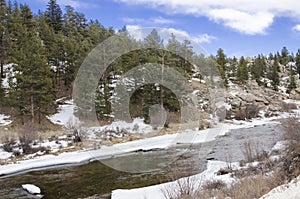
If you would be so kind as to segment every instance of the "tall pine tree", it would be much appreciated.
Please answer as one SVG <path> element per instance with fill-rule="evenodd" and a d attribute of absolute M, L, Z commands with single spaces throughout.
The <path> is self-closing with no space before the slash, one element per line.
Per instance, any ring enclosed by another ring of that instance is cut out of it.
<path fill-rule="evenodd" d="M 247 63 L 243 56 L 242 56 L 239 61 L 238 67 L 237 70 L 237 80 L 241 82 L 244 82 L 249 79 L 248 70 Z"/>
<path fill-rule="evenodd" d="M 300 49 L 298 49 L 298 51 L 296 55 L 296 69 L 298 76 L 299 74 L 299 80 L 300 78 Z"/>
<path fill-rule="evenodd" d="M 19 31 L 22 33 L 18 39 L 17 37 L 17 45 L 18 47 L 15 51 L 13 58 L 13 76 L 10 80 L 10 88 L 9 93 L 12 104 L 11 105 L 19 108 L 21 116 L 28 115 L 31 119 L 32 123 L 34 123 L 36 118 L 39 118 L 39 123 L 42 114 L 47 114 L 48 109 L 54 99 L 54 96 L 52 90 L 52 83 L 50 75 L 50 67 L 48 66 L 44 48 L 41 40 L 38 34 L 33 16 L 28 6 L 21 6 L 22 26 Z"/>
<path fill-rule="evenodd" d="M 62 24 L 63 21 L 62 16 L 62 11 L 60 7 L 56 2 L 56 0 L 50 0 L 48 3 L 47 7 L 47 11 L 45 13 L 47 23 L 54 29 L 55 33 L 57 33 L 62 30 L 63 25 Z"/>

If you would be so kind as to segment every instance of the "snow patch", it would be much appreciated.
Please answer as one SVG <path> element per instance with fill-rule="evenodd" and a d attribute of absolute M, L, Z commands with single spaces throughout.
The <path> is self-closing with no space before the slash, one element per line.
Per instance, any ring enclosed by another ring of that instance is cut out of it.
<path fill-rule="evenodd" d="M 12 153 L 7 152 L 0 148 L 0 160 L 7 159 L 11 157 L 12 155 Z"/>
<path fill-rule="evenodd" d="M 277 141 L 279 142 L 275 142 L 277 143 L 273 146 L 272 151 L 280 151 L 285 150 L 288 145 L 287 146 L 288 142 L 289 141 Z"/>
<path fill-rule="evenodd" d="M 273 189 L 268 193 L 261 197 L 260 199 L 299 199 L 300 187 L 300 176 L 297 176 L 299 177 L 295 179 L 290 182 L 290 183 L 279 186 Z"/>
<path fill-rule="evenodd" d="M 73 100 L 68 100 L 64 102 L 66 103 L 65 104 L 59 105 L 58 111 L 56 114 L 47 117 L 52 123 L 61 125 L 67 127 L 67 128 L 71 126 L 69 125 L 75 125 L 80 123 L 79 119 L 74 115 L 76 107 Z"/>
<path fill-rule="evenodd" d="M 12 123 L 12 122 L 13 121 L 9 120 L 10 116 L 7 116 L 3 114 L 0 114 L 0 126 L 6 126 Z"/>
<path fill-rule="evenodd" d="M 41 189 L 38 187 L 32 184 L 26 184 L 22 185 L 22 188 L 27 191 L 31 194 L 40 194 L 41 193 Z"/>

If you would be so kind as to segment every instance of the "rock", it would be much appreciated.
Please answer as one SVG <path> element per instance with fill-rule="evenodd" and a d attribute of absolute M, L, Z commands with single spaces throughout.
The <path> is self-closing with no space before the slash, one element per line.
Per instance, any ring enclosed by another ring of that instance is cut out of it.
<path fill-rule="evenodd" d="M 237 93 L 239 94 L 235 95 L 244 101 L 249 103 L 254 102 L 256 101 L 257 97 L 254 95 L 250 93 L 246 93 L 242 92 L 244 93 Z"/>
<path fill-rule="evenodd" d="M 233 108 L 237 108 L 241 106 L 244 106 L 246 104 L 240 99 L 235 97 L 235 98 L 232 99 L 231 104 Z"/>
<path fill-rule="evenodd" d="M 200 111 L 199 116 L 199 130 L 203 130 L 209 128 L 211 125 L 209 121 L 210 121 L 210 116 L 207 112 L 203 111 Z"/>
<path fill-rule="evenodd" d="M 38 187 L 32 184 L 26 184 L 22 185 L 22 188 L 31 194 L 35 194 L 33 195 L 37 194 L 40 194 L 41 193 L 41 189 Z"/>
<path fill-rule="evenodd" d="M 268 110 L 274 112 L 281 111 L 281 107 L 280 106 L 270 105 L 268 108 Z"/>

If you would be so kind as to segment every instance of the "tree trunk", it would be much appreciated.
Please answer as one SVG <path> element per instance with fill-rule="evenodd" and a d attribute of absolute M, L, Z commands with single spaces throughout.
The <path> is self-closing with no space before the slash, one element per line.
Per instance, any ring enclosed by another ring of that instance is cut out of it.
<path fill-rule="evenodd" d="M 4 69 L 4 64 L 2 59 L 0 64 L 1 66 L 0 65 L 1 69 L 1 73 L 0 71 L 1 75 L 0 73 L 1 77 L 1 78 L 5 78 Z"/>
<path fill-rule="evenodd" d="M 32 124 L 34 124 L 34 118 L 35 120 L 34 116 L 35 118 L 34 107 L 34 97 L 32 93 L 30 97 L 31 105 L 31 112 L 32 120 Z M 31 92 L 33 92 L 33 90 L 31 87 Z"/>
<path fill-rule="evenodd" d="M 161 107 L 163 108 L 163 87 L 164 75 L 164 71 L 165 57 L 166 54 L 164 50 L 163 52 L 162 59 L 162 65 L 161 76 L 162 74 L 161 78 L 160 93 L 161 97 L 160 95 L 161 100 L 160 98 Z"/>

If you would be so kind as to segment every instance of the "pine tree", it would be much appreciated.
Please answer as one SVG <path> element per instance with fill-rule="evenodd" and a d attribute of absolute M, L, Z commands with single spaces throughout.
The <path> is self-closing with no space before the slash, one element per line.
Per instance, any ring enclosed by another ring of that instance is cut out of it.
<path fill-rule="evenodd" d="M 288 94 L 290 92 L 297 87 L 295 80 L 295 73 L 294 69 L 290 66 L 289 71 L 289 79 L 288 92 L 287 90 Z"/>
<path fill-rule="evenodd" d="M 168 39 L 167 49 L 178 54 L 180 49 L 180 43 L 176 38 L 176 36 L 172 33 L 171 32 L 171 36 L 169 40 Z"/>
<path fill-rule="evenodd" d="M 281 51 L 281 56 L 279 57 L 280 59 L 279 58 L 280 63 L 284 65 L 285 67 L 289 62 L 293 61 L 293 56 L 291 55 L 290 54 L 287 48 L 284 46 Z"/>
<path fill-rule="evenodd" d="M 298 49 L 298 51 L 296 55 L 296 69 L 298 76 L 299 74 L 299 80 L 300 78 L 300 49 Z"/>
<path fill-rule="evenodd" d="M 4 0 L 0 0 L 0 78 L 4 78 L 5 76 L 4 69 L 4 65 L 6 58 L 7 41 L 8 37 L 7 36 L 8 32 L 7 27 L 7 18 L 6 5 L 6 1 Z"/>
<path fill-rule="evenodd" d="M 255 59 L 253 64 L 251 68 L 251 73 L 253 77 L 253 79 L 255 79 L 258 84 L 260 85 L 263 83 L 260 80 L 261 77 L 264 77 L 264 75 L 266 71 L 266 63 L 265 59 L 263 55 L 257 55 L 259 56 Z"/>
<path fill-rule="evenodd" d="M 280 81 L 279 76 L 279 65 L 277 56 L 274 57 L 274 62 L 269 73 L 269 79 L 272 81 L 271 84 L 272 85 L 274 90 L 278 90 L 278 86 Z"/>
<path fill-rule="evenodd" d="M 61 31 L 63 26 L 62 23 L 63 22 L 62 17 L 62 11 L 60 7 L 56 2 L 56 0 L 50 0 L 48 3 L 47 7 L 47 11 L 45 13 L 46 18 L 46 22 L 54 29 L 55 33 L 57 33 Z"/>
<path fill-rule="evenodd" d="M 145 37 L 144 42 L 143 42 L 145 47 L 150 48 L 159 49 L 163 47 L 163 41 L 158 33 L 156 29 L 153 29 L 150 34 Z"/>
<path fill-rule="evenodd" d="M 226 75 L 227 77 L 226 72 L 226 62 L 227 64 L 226 56 L 223 50 L 223 49 L 219 48 L 221 49 L 218 49 L 216 58 L 217 66 L 219 70 L 221 77 L 224 81 L 225 86 L 229 85 L 228 84 L 228 81 Z"/>
<path fill-rule="evenodd" d="M 247 62 L 246 61 L 243 56 L 242 56 L 239 61 L 237 72 L 237 80 L 243 83 L 244 82 L 249 79 L 248 72 Z"/>
<path fill-rule="evenodd" d="M 47 114 L 48 107 L 53 102 L 54 96 L 52 90 L 52 83 L 50 75 L 50 68 L 47 64 L 44 47 L 42 46 L 42 42 L 37 33 L 35 23 L 33 16 L 28 6 L 21 6 L 21 14 L 23 21 L 22 27 L 19 31 L 22 33 L 18 39 L 17 37 L 17 44 L 18 48 L 15 51 L 13 61 L 14 65 L 13 68 L 14 76 L 10 80 L 10 88 L 9 93 L 12 105 L 19 108 L 21 115 L 29 114 L 33 124 L 37 116 L 40 119 L 41 114 Z"/>

